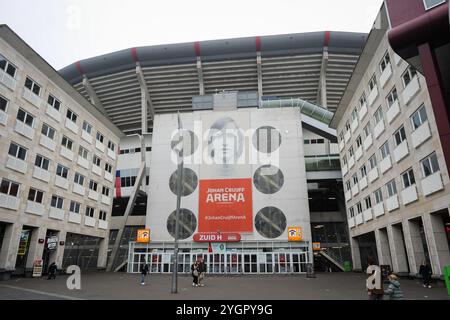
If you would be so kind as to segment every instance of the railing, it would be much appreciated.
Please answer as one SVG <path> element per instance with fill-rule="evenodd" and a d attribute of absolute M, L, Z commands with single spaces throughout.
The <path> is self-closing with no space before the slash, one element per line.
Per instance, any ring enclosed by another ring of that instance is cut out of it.
<path fill-rule="evenodd" d="M 305 156 L 305 163 L 306 171 L 340 171 L 341 169 L 339 157 L 338 155 L 326 155 L 322 156 Z"/>

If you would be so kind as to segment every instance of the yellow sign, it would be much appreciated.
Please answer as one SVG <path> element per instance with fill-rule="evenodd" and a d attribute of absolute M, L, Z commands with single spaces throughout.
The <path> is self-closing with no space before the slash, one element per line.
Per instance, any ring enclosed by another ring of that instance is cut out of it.
<path fill-rule="evenodd" d="M 314 242 L 313 241 L 312 246 L 313 251 L 320 251 L 321 249 L 321 243 L 319 242 Z"/>
<path fill-rule="evenodd" d="M 301 227 L 289 227 L 288 230 L 288 241 L 302 241 L 302 232 Z"/>
<path fill-rule="evenodd" d="M 137 234 L 137 242 L 140 243 L 146 243 L 150 242 L 150 229 L 138 229 Z"/>

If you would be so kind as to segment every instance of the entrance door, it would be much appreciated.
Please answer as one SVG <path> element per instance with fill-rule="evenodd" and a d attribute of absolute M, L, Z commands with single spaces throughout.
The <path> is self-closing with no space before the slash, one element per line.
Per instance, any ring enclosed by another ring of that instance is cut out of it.
<path fill-rule="evenodd" d="M 233 274 L 237 274 L 242 273 L 242 255 L 239 253 L 227 253 L 225 254 L 226 262 L 226 267 L 225 272 L 228 273 Z"/>
<path fill-rule="evenodd" d="M 243 253 L 243 270 L 245 274 L 252 273 L 257 273 L 258 271 L 257 254 L 255 253 Z"/>

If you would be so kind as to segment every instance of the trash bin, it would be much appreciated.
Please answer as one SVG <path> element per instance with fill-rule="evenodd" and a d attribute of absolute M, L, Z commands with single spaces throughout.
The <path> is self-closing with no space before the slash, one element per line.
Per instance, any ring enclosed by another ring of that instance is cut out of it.
<path fill-rule="evenodd" d="M 344 272 L 350 272 L 351 270 L 351 263 L 348 261 L 344 261 L 343 265 L 344 269 Z"/>

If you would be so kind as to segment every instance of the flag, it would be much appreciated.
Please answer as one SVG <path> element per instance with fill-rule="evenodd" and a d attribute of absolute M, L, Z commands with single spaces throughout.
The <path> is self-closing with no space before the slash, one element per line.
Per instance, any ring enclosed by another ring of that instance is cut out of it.
<path fill-rule="evenodd" d="M 212 253 L 212 249 L 211 242 L 209 242 L 208 248 L 208 252 L 211 253 Z"/>

